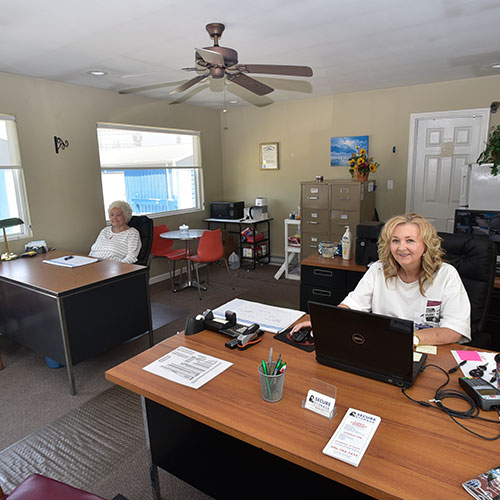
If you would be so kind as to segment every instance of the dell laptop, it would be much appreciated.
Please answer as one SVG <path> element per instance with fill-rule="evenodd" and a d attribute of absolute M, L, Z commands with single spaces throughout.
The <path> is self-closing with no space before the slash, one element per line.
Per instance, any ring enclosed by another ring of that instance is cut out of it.
<path fill-rule="evenodd" d="M 402 387 L 411 387 L 428 355 L 416 353 L 419 360 L 414 362 L 413 343 L 413 322 L 411 321 L 314 302 L 309 302 L 309 309 L 312 323 L 316 354 L 316 358 L 319 363 Z"/>

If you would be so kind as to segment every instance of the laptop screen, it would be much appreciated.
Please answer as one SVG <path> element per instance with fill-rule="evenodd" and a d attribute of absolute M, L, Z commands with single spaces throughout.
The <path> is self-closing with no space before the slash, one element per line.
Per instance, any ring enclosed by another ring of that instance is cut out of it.
<path fill-rule="evenodd" d="M 313 330 L 317 362 L 368 377 L 398 385 L 411 386 L 413 382 L 413 322 L 396 318 L 370 313 L 357 311 L 326 304 L 310 302 L 309 307 Z"/>

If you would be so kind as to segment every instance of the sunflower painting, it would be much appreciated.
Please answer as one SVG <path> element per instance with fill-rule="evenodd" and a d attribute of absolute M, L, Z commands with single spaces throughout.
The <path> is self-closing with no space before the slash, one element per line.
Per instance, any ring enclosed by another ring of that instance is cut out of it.
<path fill-rule="evenodd" d="M 366 151 L 366 155 L 368 154 L 369 136 L 350 136 L 346 137 L 331 137 L 331 167 L 340 166 L 350 166 L 349 161 L 351 158 L 353 153 L 357 153 L 356 146 L 358 146 Z"/>

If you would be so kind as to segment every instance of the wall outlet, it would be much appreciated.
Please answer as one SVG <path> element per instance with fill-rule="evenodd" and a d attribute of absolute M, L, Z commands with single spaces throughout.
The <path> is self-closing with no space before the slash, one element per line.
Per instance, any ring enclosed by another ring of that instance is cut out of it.
<path fill-rule="evenodd" d="M 393 188 L 393 180 L 388 180 L 387 183 L 387 188 L 388 190 L 392 190 Z"/>

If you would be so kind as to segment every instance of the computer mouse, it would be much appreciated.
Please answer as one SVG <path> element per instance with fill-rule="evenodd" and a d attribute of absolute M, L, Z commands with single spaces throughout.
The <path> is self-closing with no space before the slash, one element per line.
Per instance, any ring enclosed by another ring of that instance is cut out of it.
<path fill-rule="evenodd" d="M 302 343 L 308 339 L 312 330 L 311 327 L 303 327 L 291 335 L 292 340 L 299 343 Z"/>

